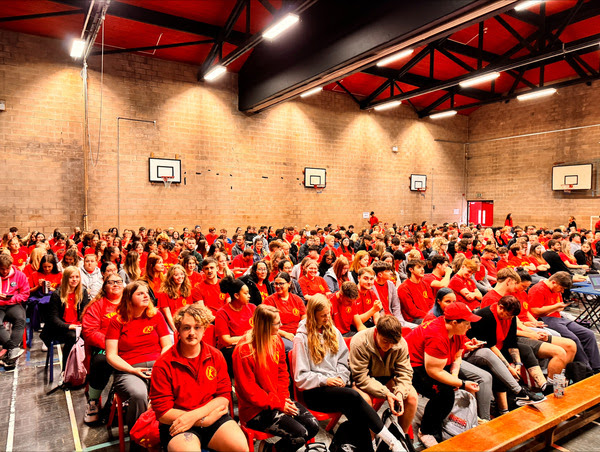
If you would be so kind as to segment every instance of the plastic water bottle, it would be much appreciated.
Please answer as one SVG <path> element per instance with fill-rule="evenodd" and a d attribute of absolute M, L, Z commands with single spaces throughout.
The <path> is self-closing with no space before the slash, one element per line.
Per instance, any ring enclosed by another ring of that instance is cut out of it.
<path fill-rule="evenodd" d="M 555 398 L 561 398 L 564 396 L 566 384 L 566 378 L 564 368 L 560 375 L 554 375 L 554 394 Z"/>

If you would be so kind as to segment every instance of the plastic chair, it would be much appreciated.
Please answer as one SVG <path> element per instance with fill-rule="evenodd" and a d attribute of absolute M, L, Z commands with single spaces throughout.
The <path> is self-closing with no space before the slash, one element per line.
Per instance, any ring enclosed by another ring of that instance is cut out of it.
<path fill-rule="evenodd" d="M 259 441 L 267 439 L 273 437 L 273 435 L 263 432 L 258 431 L 248 428 L 245 424 L 240 422 L 240 426 L 246 437 L 247 437 L 249 450 L 254 451 L 254 442 L 255 440 Z"/>
<path fill-rule="evenodd" d="M 119 440 L 119 452 L 125 452 L 125 434 L 124 430 L 123 409 L 123 405 L 119 395 L 115 392 L 114 388 L 115 387 L 111 388 L 108 400 L 111 400 L 111 394 L 112 396 L 112 401 L 111 405 L 110 412 L 107 424 L 107 430 L 109 437 L 109 439 L 113 440 L 112 426 L 114 419 L 115 412 L 116 410 L 118 422 Z"/>
<path fill-rule="evenodd" d="M 312 410 L 307 407 L 308 411 L 319 421 L 330 420 L 325 429 L 327 432 L 331 432 L 338 422 L 342 415 L 343 414 L 339 412 L 331 413 L 325 413 Z M 293 378 L 294 373 L 293 362 L 293 349 L 288 354 L 289 363 L 293 389 L 294 395 L 295 400 L 302 404 L 306 407 L 302 396 L 302 392 L 296 386 L 295 382 Z"/>
<path fill-rule="evenodd" d="M 54 347 L 58 345 L 59 347 L 60 343 L 59 341 L 54 341 L 54 340 L 49 343 L 47 354 L 46 357 L 45 367 L 45 371 L 49 369 L 49 382 L 51 383 L 53 382 L 54 364 Z"/>

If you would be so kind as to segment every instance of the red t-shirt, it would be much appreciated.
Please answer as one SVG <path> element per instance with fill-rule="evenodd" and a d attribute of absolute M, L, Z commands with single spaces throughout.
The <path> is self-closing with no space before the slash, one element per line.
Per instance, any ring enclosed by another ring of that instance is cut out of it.
<path fill-rule="evenodd" d="M 40 283 L 40 279 L 50 282 L 50 292 L 54 291 L 60 286 L 62 279 L 62 273 L 52 274 L 54 273 L 46 274 L 39 272 L 34 272 L 31 277 L 31 287 L 37 287 Z"/>
<path fill-rule="evenodd" d="M 169 308 L 172 315 L 174 316 L 177 311 L 183 307 L 191 303 L 191 297 L 183 297 L 181 296 L 176 299 L 172 299 L 165 293 L 160 292 L 155 296 L 157 296 L 158 308 Z"/>
<path fill-rule="evenodd" d="M 513 295 L 520 301 L 521 305 L 521 311 L 518 317 L 522 322 L 526 322 L 530 320 L 529 319 L 527 313 L 531 311 L 529 311 L 530 306 L 529 303 L 529 296 L 527 292 L 523 291 L 519 291 L 511 295 Z"/>
<path fill-rule="evenodd" d="M 154 361 L 159 358 L 161 353 L 160 338 L 170 334 L 162 313 L 158 312 L 151 319 L 143 315 L 142 317 L 123 323 L 118 315 L 112 318 L 106 333 L 106 340 L 118 340 L 118 355 L 131 365 L 147 361 Z"/>
<path fill-rule="evenodd" d="M 20 248 L 16 254 L 11 253 L 11 257 L 13 258 L 13 265 L 19 268 L 27 261 L 28 256 L 26 252 L 21 249 Z"/>
<path fill-rule="evenodd" d="M 493 278 L 496 278 L 498 270 L 493 260 L 489 259 L 481 258 L 481 263 L 483 267 L 487 270 L 489 276 Z"/>
<path fill-rule="evenodd" d="M 357 309 L 357 305 L 351 300 L 346 298 L 338 292 L 333 294 L 328 297 L 332 305 L 331 314 L 336 327 L 343 335 L 350 331 L 353 324 L 354 316 L 359 314 Z"/>
<path fill-rule="evenodd" d="M 472 311 L 480 307 L 480 301 L 475 299 L 476 300 L 468 301 L 460 292 L 461 290 L 466 288 L 470 292 L 474 292 L 476 289 L 476 285 L 474 281 L 470 278 L 465 278 L 458 275 L 453 276 L 448 287 L 455 292 L 457 302 L 462 302 L 466 304 Z"/>
<path fill-rule="evenodd" d="M 294 294 L 289 293 L 289 297 L 288 300 L 283 300 L 279 294 L 275 293 L 268 297 L 263 302 L 263 304 L 276 307 L 279 311 L 281 322 L 282 324 L 280 328 L 284 331 L 295 335 L 300 321 L 306 313 L 306 308 L 301 298 Z"/>
<path fill-rule="evenodd" d="M 378 299 L 377 293 L 373 290 L 368 291 L 364 291 L 359 289 L 359 296 L 354 302 L 355 307 L 358 314 L 361 315 L 368 311 L 373 307 L 373 303 Z"/>
<path fill-rule="evenodd" d="M 192 293 L 192 301 L 195 302 L 203 300 L 205 306 L 209 307 L 214 315 L 224 306 L 228 299 L 228 295 L 221 292 L 219 283 L 211 284 L 205 280 L 194 289 Z"/>
<path fill-rule="evenodd" d="M 255 284 L 261 295 L 261 298 L 263 302 L 269 297 L 269 295 L 268 290 L 266 285 L 263 280 L 263 283 L 258 284 L 260 283 L 256 282 Z"/>
<path fill-rule="evenodd" d="M 412 322 L 416 319 L 422 319 L 432 307 L 434 302 L 430 287 L 422 280 L 416 283 L 408 279 L 398 287 L 398 292 L 403 316 L 408 322 Z"/>
<path fill-rule="evenodd" d="M 63 317 L 64 322 L 68 324 L 75 324 L 79 325 L 80 323 L 78 319 L 78 315 L 77 311 L 75 295 L 74 293 L 67 295 L 67 301 Z"/>
<path fill-rule="evenodd" d="M 204 281 L 205 277 L 204 273 L 199 273 L 194 271 L 191 276 L 189 274 L 188 277 L 193 290 L 195 288 L 203 281 Z"/>
<path fill-rule="evenodd" d="M 208 246 L 212 245 L 219 236 L 217 234 L 213 234 L 209 233 L 207 235 L 206 233 L 205 239 L 206 241 Z"/>
<path fill-rule="evenodd" d="M 167 256 L 165 257 L 161 255 L 161 256 L 163 258 L 164 270 L 165 275 L 168 271 L 170 267 L 179 263 L 177 256 L 172 253 L 167 252 Z"/>
<path fill-rule="evenodd" d="M 561 293 L 553 293 L 543 280 L 533 286 L 529 291 L 528 295 L 529 297 L 529 309 L 534 308 L 539 308 L 556 304 L 557 303 L 562 302 L 563 298 Z M 545 316 L 559 318 L 561 317 L 560 312 L 554 312 Z M 532 315 L 537 319 L 540 316 L 536 316 L 532 311 Z"/>
<path fill-rule="evenodd" d="M 377 291 L 380 300 L 382 301 L 383 309 L 386 315 L 391 315 L 389 304 L 389 293 L 387 279 L 382 286 L 375 281 L 375 287 Z"/>
<path fill-rule="evenodd" d="M 440 288 L 434 287 L 430 284 L 434 281 L 440 281 L 444 278 L 440 277 L 439 277 L 432 273 L 424 274 L 423 281 L 427 287 L 428 286 L 430 290 L 432 295 L 432 299 L 435 300 L 435 298 L 439 289 Z"/>
<path fill-rule="evenodd" d="M 505 260 L 501 258 L 496 264 L 497 270 L 498 271 L 502 269 L 507 267 L 508 265 L 508 260 Z"/>
<path fill-rule="evenodd" d="M 308 276 L 302 276 L 298 281 L 304 295 L 313 295 L 318 293 L 325 294 L 329 291 L 326 281 L 322 277 L 318 276 L 311 280 Z"/>
<path fill-rule="evenodd" d="M 459 335 L 454 335 L 449 339 L 445 324 L 445 318 L 442 316 L 423 324 L 413 330 L 405 337 L 409 347 L 410 359 L 412 367 L 417 367 L 424 366 L 425 353 L 435 358 L 442 359 L 446 359 L 446 366 L 454 362 L 457 353 L 464 348 L 465 336 Z"/>
<path fill-rule="evenodd" d="M 243 336 L 252 326 L 252 318 L 257 305 L 250 303 L 244 305 L 240 311 L 235 311 L 229 302 L 217 311 L 215 322 L 215 333 L 217 341 L 217 347 L 221 348 L 229 346 L 222 341 L 221 336 L 228 335 L 232 337 Z"/>
<path fill-rule="evenodd" d="M 481 303 L 481 308 L 484 308 L 492 305 L 493 304 L 498 302 L 502 296 L 494 289 L 492 289 L 482 298 Z"/>

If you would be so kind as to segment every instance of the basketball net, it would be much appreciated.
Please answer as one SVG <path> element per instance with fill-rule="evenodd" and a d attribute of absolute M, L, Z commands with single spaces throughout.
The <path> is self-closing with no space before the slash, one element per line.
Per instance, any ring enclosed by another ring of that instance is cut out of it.
<path fill-rule="evenodd" d="M 325 187 L 319 187 L 319 186 L 315 184 L 314 187 L 315 190 L 317 194 L 321 194 L 323 191 Z"/>
<path fill-rule="evenodd" d="M 572 184 L 563 184 L 562 187 L 564 192 L 567 193 L 571 193 L 573 186 Z"/>
<path fill-rule="evenodd" d="M 160 177 L 162 178 L 165 188 L 169 188 L 174 178 L 173 176 L 164 176 Z"/>

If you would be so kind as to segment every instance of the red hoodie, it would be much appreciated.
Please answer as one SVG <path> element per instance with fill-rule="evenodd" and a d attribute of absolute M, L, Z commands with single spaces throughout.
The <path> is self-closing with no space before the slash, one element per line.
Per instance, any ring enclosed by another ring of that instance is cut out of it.
<path fill-rule="evenodd" d="M 105 336 L 112 317 L 117 314 L 118 304 L 113 304 L 104 297 L 90 304 L 87 308 L 82 319 L 82 332 L 86 345 L 92 347 L 96 347 L 100 349 L 105 349 Z"/>
<path fill-rule="evenodd" d="M 276 341 L 277 346 L 273 357 L 267 357 L 266 366 L 259 366 L 255 355 L 250 344 L 244 339 L 236 347 L 233 354 L 233 365 L 236 381 L 236 389 L 239 400 L 239 413 L 240 421 L 245 423 L 253 418 L 264 409 L 275 409 L 283 411 L 285 404 L 285 399 L 290 397 L 288 389 L 290 378 L 287 368 L 285 350 L 283 342 L 279 336 Z"/>

